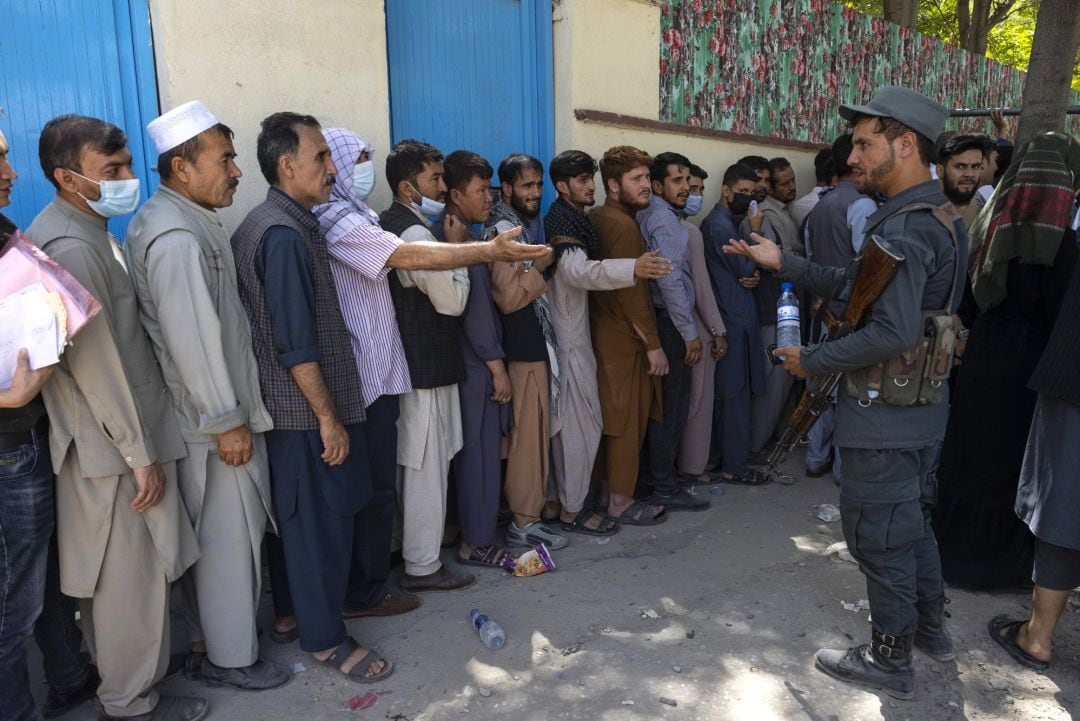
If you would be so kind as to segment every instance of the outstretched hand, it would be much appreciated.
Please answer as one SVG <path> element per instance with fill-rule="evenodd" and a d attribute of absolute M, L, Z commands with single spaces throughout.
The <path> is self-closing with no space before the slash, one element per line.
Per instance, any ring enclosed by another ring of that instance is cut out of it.
<path fill-rule="evenodd" d="M 741 239 L 731 239 L 729 244 L 723 246 L 723 252 L 729 254 L 737 254 L 748 258 L 758 265 L 769 270 L 779 270 L 782 262 L 782 252 L 779 246 L 769 239 L 756 233 L 751 233 L 751 239 L 756 243 L 753 245 Z"/>
<path fill-rule="evenodd" d="M 532 245 L 518 242 L 514 239 L 523 232 L 520 226 L 498 234 L 491 242 L 494 254 L 494 260 L 499 261 L 513 262 L 523 260 L 537 260 L 551 257 L 554 253 L 548 245 Z"/>

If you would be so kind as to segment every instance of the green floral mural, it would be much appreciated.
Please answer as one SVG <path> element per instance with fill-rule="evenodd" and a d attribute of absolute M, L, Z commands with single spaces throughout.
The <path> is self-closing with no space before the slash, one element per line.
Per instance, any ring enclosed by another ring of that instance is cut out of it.
<path fill-rule="evenodd" d="M 661 120 L 698 127 L 829 144 L 845 127 L 836 110 L 841 103 L 867 101 L 879 84 L 899 84 L 911 87 L 951 107 L 995 107 L 1019 105 L 1023 82 L 1023 73 L 882 20 L 873 19 L 828 0 L 663 0 L 661 21 L 660 88 Z M 1073 115 L 1068 127 L 1073 134 L 1080 130 L 1080 121 Z M 953 120 L 950 127 L 968 127 L 972 120 Z M 976 121 L 976 127 L 990 126 L 984 121 Z"/>

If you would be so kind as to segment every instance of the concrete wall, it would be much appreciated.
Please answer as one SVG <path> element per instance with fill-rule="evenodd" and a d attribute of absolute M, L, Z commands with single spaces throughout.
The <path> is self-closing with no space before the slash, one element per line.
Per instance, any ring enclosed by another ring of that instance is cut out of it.
<path fill-rule="evenodd" d="M 650 0 L 556 0 L 553 18 L 553 43 L 555 63 L 555 127 L 557 152 L 576 147 L 599 158 L 610 146 L 622 144 L 634 145 L 654 155 L 668 150 L 682 153 L 710 173 L 700 220 L 718 199 L 722 172 L 738 158 L 750 154 L 787 157 L 795 167 L 800 196 L 814 186 L 813 152 L 770 146 L 766 139 L 759 143 L 741 143 L 683 134 L 576 120 L 575 109 L 600 110 L 658 121 L 659 99 L 660 7 Z M 602 192 L 596 200 L 602 203 Z"/>
<path fill-rule="evenodd" d="M 163 111 L 197 98 L 236 132 L 235 142 L 243 175 L 233 207 L 222 211 L 226 225 L 232 230 L 249 209 L 263 200 L 267 186 L 260 173 L 254 152 L 261 119 L 274 112 L 285 110 L 313 114 L 325 127 L 346 126 L 376 146 L 376 167 L 381 170 L 390 143 L 384 0 L 347 0 L 231 2 L 216 0 L 150 0 L 160 106 Z M 384 208 L 390 201 L 388 186 L 381 177 L 371 200 L 374 208 Z"/>

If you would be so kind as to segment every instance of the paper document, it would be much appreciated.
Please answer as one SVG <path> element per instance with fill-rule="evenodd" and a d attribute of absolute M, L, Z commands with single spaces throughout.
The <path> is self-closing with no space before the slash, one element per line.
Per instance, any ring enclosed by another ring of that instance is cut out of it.
<path fill-rule="evenodd" d="M 66 313 L 59 294 L 47 291 L 42 283 L 35 282 L 18 291 L 0 299 L 0 325 L 4 330 L 0 343 L 0 388 L 7 388 L 11 386 L 17 363 L 18 351 L 23 348 L 28 349 L 30 369 L 37 369 L 56 364 L 59 360 L 59 355 L 66 342 Z"/>

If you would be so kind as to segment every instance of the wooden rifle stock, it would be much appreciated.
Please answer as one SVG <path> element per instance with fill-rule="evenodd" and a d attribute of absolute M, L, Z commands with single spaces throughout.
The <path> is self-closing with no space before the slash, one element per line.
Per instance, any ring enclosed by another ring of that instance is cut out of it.
<path fill-rule="evenodd" d="M 905 258 L 880 237 L 873 235 L 867 243 L 862 254 L 856 259 L 857 275 L 842 319 L 838 320 L 830 313 L 826 312 L 824 322 L 827 328 L 827 342 L 847 335 L 862 326 L 871 308 L 895 276 L 900 266 L 905 262 Z M 768 459 L 767 464 L 770 471 L 777 473 L 779 465 L 787 454 L 800 442 L 806 439 L 812 427 L 831 402 L 831 394 L 839 383 L 842 372 L 808 379 L 806 388 L 782 438 Z"/>

